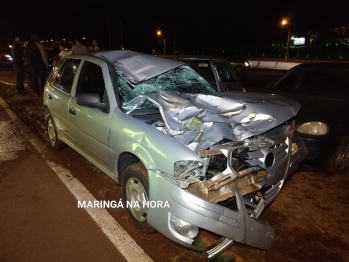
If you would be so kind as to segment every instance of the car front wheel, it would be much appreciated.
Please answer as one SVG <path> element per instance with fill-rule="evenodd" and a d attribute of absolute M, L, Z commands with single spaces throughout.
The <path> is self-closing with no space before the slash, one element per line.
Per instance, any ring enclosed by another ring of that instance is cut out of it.
<path fill-rule="evenodd" d="M 46 126 L 46 130 L 48 135 L 48 139 L 51 147 L 58 150 L 64 147 L 64 143 L 58 139 L 56 126 L 51 116 L 49 115 L 47 118 Z"/>
<path fill-rule="evenodd" d="M 147 171 L 142 163 L 137 163 L 128 167 L 125 171 L 122 180 L 122 192 L 124 203 L 125 208 L 126 206 L 131 219 L 140 230 L 147 233 L 151 233 L 155 231 L 151 226 L 147 224 L 148 206 L 143 204 L 149 201 L 149 181 Z"/>
<path fill-rule="evenodd" d="M 329 171 L 333 174 L 342 174 L 349 170 L 349 137 L 344 137 L 340 142 L 330 160 L 329 165 Z"/>

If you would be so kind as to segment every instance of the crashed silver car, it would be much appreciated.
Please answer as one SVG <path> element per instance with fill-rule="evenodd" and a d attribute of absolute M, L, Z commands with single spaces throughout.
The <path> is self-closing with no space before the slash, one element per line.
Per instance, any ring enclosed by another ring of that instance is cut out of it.
<path fill-rule="evenodd" d="M 274 236 L 274 229 L 258 218 L 264 208 L 270 204 L 279 192 L 286 178 L 297 169 L 299 162 L 305 157 L 307 150 L 297 135 L 292 119 L 300 109 L 300 105 L 292 99 L 264 94 L 237 92 L 218 93 L 200 76 L 183 62 L 156 57 L 136 52 L 123 50 L 100 52 L 82 55 L 71 55 L 62 60 L 54 69 L 46 84 L 44 92 L 44 113 L 47 124 L 47 132 L 51 146 L 58 149 L 65 143 L 74 149 L 122 186 L 123 200 L 129 204 L 128 211 L 133 221 L 144 231 L 156 230 L 180 245 L 196 250 L 201 250 L 193 244 L 201 228 L 222 236 L 216 247 L 207 251 L 210 258 L 228 248 L 235 241 L 263 249 L 270 249 Z M 152 201 L 166 203 L 162 208 L 143 205 Z"/>

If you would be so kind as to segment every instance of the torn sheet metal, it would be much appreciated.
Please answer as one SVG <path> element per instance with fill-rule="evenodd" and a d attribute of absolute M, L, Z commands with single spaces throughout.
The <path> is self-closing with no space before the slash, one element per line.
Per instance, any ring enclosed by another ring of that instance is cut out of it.
<path fill-rule="evenodd" d="M 222 96 L 211 94 L 197 94 L 181 93 L 170 91 L 157 91 L 157 92 L 144 95 L 137 98 L 124 105 L 124 108 L 133 109 L 141 104 L 147 96 L 152 103 L 159 108 L 169 133 L 182 143 L 194 151 L 205 149 L 224 139 L 235 141 L 242 141 L 249 137 L 263 133 L 279 125 L 293 117 L 299 111 L 300 105 L 292 100 L 280 102 L 265 98 L 261 104 L 261 97 L 251 94 L 247 98 L 247 102 L 243 99 L 239 99 L 240 92 L 235 93 L 235 98 Z"/>

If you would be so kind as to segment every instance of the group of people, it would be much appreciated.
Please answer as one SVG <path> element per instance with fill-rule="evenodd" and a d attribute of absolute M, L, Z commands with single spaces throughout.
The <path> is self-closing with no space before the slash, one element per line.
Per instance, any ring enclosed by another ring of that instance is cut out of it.
<path fill-rule="evenodd" d="M 45 49 L 43 45 L 39 42 L 38 38 L 34 33 L 30 37 L 30 41 L 26 45 L 24 50 L 23 46 L 24 42 L 18 37 L 15 38 L 15 42 L 12 49 L 13 61 L 16 77 L 16 93 L 25 93 L 24 85 L 25 75 L 25 67 L 29 68 L 31 74 L 33 87 L 34 92 L 36 96 L 41 95 L 43 91 L 45 82 L 45 72 L 49 66 L 47 54 Z M 40 86 L 39 83 L 39 78 L 40 80 Z"/>
<path fill-rule="evenodd" d="M 45 71 L 49 68 L 48 57 L 45 48 L 40 42 L 35 34 L 30 35 L 30 40 L 24 47 L 24 43 L 20 37 L 16 37 L 12 50 L 13 60 L 13 65 L 15 70 L 16 80 L 16 92 L 21 94 L 25 93 L 24 84 L 26 72 L 27 70 L 29 72 L 30 80 L 35 96 L 42 95 L 45 83 Z M 82 39 L 78 37 L 69 51 L 65 42 L 61 42 L 59 46 L 60 51 L 59 55 L 55 59 L 55 64 L 61 59 L 70 54 L 75 54 L 86 53 L 90 51 L 97 51 L 101 50 L 97 40 L 92 40 L 92 46 L 88 48 L 88 47 L 82 44 Z"/>

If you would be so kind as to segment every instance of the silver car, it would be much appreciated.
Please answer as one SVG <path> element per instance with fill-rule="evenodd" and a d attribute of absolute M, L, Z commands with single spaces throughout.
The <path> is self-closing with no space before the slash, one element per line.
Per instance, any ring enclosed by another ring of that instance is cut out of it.
<path fill-rule="evenodd" d="M 201 249 L 193 244 L 201 228 L 222 236 L 216 247 L 207 251 L 210 258 L 225 250 L 235 241 L 263 249 L 270 249 L 274 236 L 274 229 L 258 218 L 261 213 L 276 197 L 287 177 L 297 169 L 299 163 L 307 153 L 307 149 L 297 135 L 292 119 L 300 109 L 300 105 L 292 99 L 264 94 L 237 92 L 217 93 L 210 84 L 184 63 L 135 52 L 123 50 L 98 52 L 82 55 L 71 55 L 60 61 L 49 77 L 44 90 L 44 113 L 47 124 L 47 132 L 51 146 L 57 149 L 67 144 L 122 186 L 123 198 L 130 216 L 137 226 L 145 231 L 157 230 L 176 243 L 195 250 Z"/>

